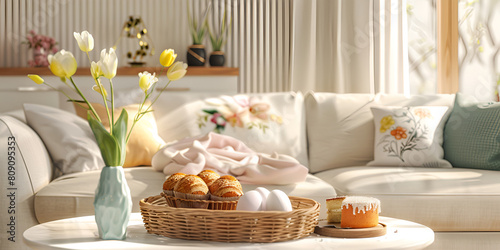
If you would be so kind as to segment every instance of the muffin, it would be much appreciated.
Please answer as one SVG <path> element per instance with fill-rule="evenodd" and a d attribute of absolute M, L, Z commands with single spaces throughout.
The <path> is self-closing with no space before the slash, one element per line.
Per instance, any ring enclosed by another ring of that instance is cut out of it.
<path fill-rule="evenodd" d="M 209 200 L 208 187 L 204 181 L 199 176 L 195 175 L 186 175 L 177 182 L 174 188 L 174 193 L 175 197 L 183 199 L 192 200 L 194 201 L 186 201 L 178 200 L 177 207 L 194 208 L 207 208 L 209 203 L 200 202 L 196 202 L 196 200 Z"/>
<path fill-rule="evenodd" d="M 222 176 L 218 179 L 211 185 L 209 187 L 210 193 L 213 194 L 221 187 L 230 185 L 238 187 L 240 189 L 242 189 L 241 185 L 238 180 L 234 177 L 229 175 L 226 175 Z"/>
<path fill-rule="evenodd" d="M 174 188 L 177 182 L 185 176 L 187 174 L 181 173 L 175 173 L 167 178 L 165 182 L 163 184 L 163 191 L 166 195 L 171 196 L 173 196 Z"/>
<path fill-rule="evenodd" d="M 243 195 L 242 187 L 238 180 L 232 176 L 227 175 L 221 177 L 217 180 L 209 187 L 211 195 L 211 200 L 222 201 L 234 201 L 239 199 L 239 197 Z"/>
<path fill-rule="evenodd" d="M 204 180 L 208 187 L 210 187 L 216 180 L 220 178 L 220 175 L 217 173 L 211 170 L 204 170 L 197 175 Z"/>

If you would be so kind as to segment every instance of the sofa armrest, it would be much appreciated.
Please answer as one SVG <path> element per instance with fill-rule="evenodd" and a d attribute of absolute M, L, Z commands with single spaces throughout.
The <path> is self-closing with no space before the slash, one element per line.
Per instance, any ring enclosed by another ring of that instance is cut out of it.
<path fill-rule="evenodd" d="M 51 181 L 53 172 L 52 161 L 46 148 L 39 136 L 28 125 L 13 117 L 4 115 L 0 116 L 0 166 L 1 200 L 0 217 L 2 222 L 0 226 L 0 249 L 27 249 L 23 241 L 22 233 L 31 226 L 38 224 L 33 207 L 34 195 Z"/>

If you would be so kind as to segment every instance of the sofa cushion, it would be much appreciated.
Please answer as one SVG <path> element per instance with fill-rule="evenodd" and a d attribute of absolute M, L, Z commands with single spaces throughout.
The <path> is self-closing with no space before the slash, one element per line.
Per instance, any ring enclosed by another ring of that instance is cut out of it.
<path fill-rule="evenodd" d="M 374 127 L 373 116 L 370 110 L 371 106 L 446 106 L 450 107 L 453 105 L 454 95 L 428 95 L 408 96 L 397 94 L 379 94 L 375 95 L 365 94 L 310 93 L 305 95 L 306 122 L 309 153 L 309 168 L 312 173 L 335 168 L 366 165 L 370 161 L 374 159 Z"/>
<path fill-rule="evenodd" d="M 489 170 L 500 170 L 500 103 L 478 103 L 474 97 L 465 95 L 458 93 L 456 96 L 455 104 L 449 119 L 445 127 L 445 142 L 444 146 L 445 152 L 445 158 L 451 162 L 454 167 L 465 168 L 475 168 Z"/>
<path fill-rule="evenodd" d="M 500 181 L 500 172 L 474 169 L 445 169 L 401 167 L 368 167 L 364 166 L 333 169 L 316 174 L 316 176 L 330 183 L 335 189 L 339 195 L 363 195 L 375 197 L 381 200 L 381 215 L 409 220 L 426 225 L 436 231 L 500 231 Z"/>
<path fill-rule="evenodd" d="M 35 213 L 38 220 L 41 223 L 53 220 L 94 214 L 93 202 L 95 192 L 101 171 L 89 171 L 85 172 L 71 174 L 60 177 L 54 180 L 36 194 L 34 204 Z M 161 172 L 157 172 L 150 167 L 133 167 L 124 169 L 126 179 L 130 189 L 133 203 L 132 212 L 139 212 L 139 201 L 150 196 L 159 195 L 162 191 L 163 182 L 166 180 L 166 176 Z M 320 201 L 332 196 L 335 196 L 335 192 L 332 186 L 312 175 L 308 175 L 305 182 L 289 185 L 263 185 L 269 190 L 280 189 L 289 195 L 310 198 Z M 252 185 L 242 184 L 244 192 L 255 189 L 257 185 Z"/>
<path fill-rule="evenodd" d="M 444 125 L 448 116 L 448 112 L 449 108 L 445 106 L 417 106 L 413 107 L 371 107 L 374 118 L 375 132 L 375 140 L 374 145 L 375 151 L 374 160 L 368 163 L 369 166 L 400 166 L 431 167 L 452 168 L 451 164 L 447 161 L 443 159 L 444 152 L 442 146 Z"/>
<path fill-rule="evenodd" d="M 72 113 L 55 108 L 42 105 L 32 104 L 24 104 L 24 111 L 28 125 L 40 136 L 48 150 L 52 158 L 55 168 L 56 175 L 101 169 L 104 165 L 99 149 L 94 136 L 87 122 Z"/>
<path fill-rule="evenodd" d="M 307 165 L 307 149 L 305 127 L 305 116 L 303 104 L 303 94 L 290 92 L 288 93 L 263 93 L 255 94 L 225 95 L 205 93 L 164 93 L 153 106 L 157 120 L 160 136 L 167 142 L 178 140 L 211 132 L 215 132 L 231 136 L 241 141 L 256 152 L 269 154 L 276 153 L 289 155 L 295 158 L 303 165 Z"/>

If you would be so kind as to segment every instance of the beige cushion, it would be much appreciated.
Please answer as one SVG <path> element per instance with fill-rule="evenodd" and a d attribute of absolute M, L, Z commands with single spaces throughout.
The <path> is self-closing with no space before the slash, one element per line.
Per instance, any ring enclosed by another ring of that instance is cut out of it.
<path fill-rule="evenodd" d="M 35 211 L 37 219 L 41 223 L 58 219 L 74 217 L 94 214 L 93 202 L 95 190 L 99 179 L 100 171 L 88 171 L 66 175 L 56 179 L 36 194 L 35 201 Z M 132 212 L 139 212 L 139 201 L 144 198 L 151 196 L 158 195 L 162 192 L 162 187 L 166 177 L 162 172 L 158 172 L 149 167 L 134 167 L 124 169 L 126 178 L 131 191 L 133 205 Z M 265 185 L 269 190 L 278 189 L 282 190 L 289 195 L 296 196 L 313 198 L 319 201 L 335 195 L 334 189 L 328 184 L 316 177 L 308 175 L 306 181 L 298 184 L 277 186 L 278 185 Z M 256 188 L 257 186 L 244 184 L 243 189 L 245 192 Z"/>
<path fill-rule="evenodd" d="M 410 96 L 395 94 L 390 95 L 384 94 L 373 95 L 367 94 L 351 94 L 317 93 L 311 93 L 305 95 L 306 122 L 309 151 L 309 168 L 312 173 L 334 168 L 365 165 L 374 158 L 374 129 L 373 115 L 369 109 L 373 106 L 453 106 L 454 95 Z"/>
<path fill-rule="evenodd" d="M 333 168 L 356 165 L 364 165 L 368 162 L 373 159 L 373 132 L 374 128 L 370 106 L 373 101 L 373 96 L 368 94 L 345 94 L 323 93 L 308 93 L 305 98 L 306 114 L 306 123 L 309 151 L 309 168 L 312 173 Z"/>
<path fill-rule="evenodd" d="M 340 168 L 319 173 L 316 176 L 330 183 L 335 189 L 339 195 L 366 195 L 381 199 L 381 215 L 409 220 L 426 225 L 436 231 L 500 231 L 500 172 L 483 170 L 467 169 L 446 169 L 399 167 L 364 167 L 356 167 Z"/>
<path fill-rule="evenodd" d="M 135 124 L 126 147 L 126 158 L 123 167 L 146 166 L 151 165 L 151 161 L 153 156 L 165 143 L 162 138 L 158 135 L 158 131 L 155 118 L 152 112 L 148 112 Z M 117 120 L 120 114 L 122 109 L 126 109 L 128 116 L 128 132 L 130 130 L 134 120 L 139 110 L 139 104 L 133 104 L 125 106 L 119 108 L 115 108 L 115 120 Z M 109 122 L 107 115 L 106 109 L 102 104 L 96 103 L 92 104 L 101 120 L 104 127 L 109 130 Z M 75 110 L 77 115 L 86 120 L 87 120 L 87 110 L 82 107 L 87 107 L 87 104 L 81 106 L 75 103 Z"/>

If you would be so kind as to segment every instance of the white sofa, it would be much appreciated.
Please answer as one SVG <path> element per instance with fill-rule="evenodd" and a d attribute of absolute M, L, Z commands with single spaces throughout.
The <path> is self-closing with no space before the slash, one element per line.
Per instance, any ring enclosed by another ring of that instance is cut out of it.
<path fill-rule="evenodd" d="M 500 245 L 500 172 L 483 170 L 458 168 L 434 168 L 383 166 L 366 166 L 374 158 L 374 124 L 370 106 L 453 106 L 454 95 L 417 96 L 354 94 L 309 93 L 304 96 L 299 93 L 252 94 L 257 98 L 263 97 L 274 105 L 284 105 L 276 108 L 288 130 L 280 134 L 267 134 L 264 138 L 257 136 L 246 136 L 245 141 L 264 140 L 270 136 L 286 141 L 259 142 L 255 145 L 270 145 L 295 157 L 310 169 L 306 182 L 281 186 L 265 185 L 270 189 L 278 188 L 290 195 L 313 198 L 322 204 L 321 217 L 326 217 L 324 202 L 326 198 L 338 195 L 363 195 L 375 197 L 381 200 L 383 216 L 405 219 L 426 225 L 436 231 L 436 241 L 429 249 L 497 249 Z M 54 178 L 54 163 L 43 141 L 31 127 L 27 125 L 22 112 L 0 115 L 0 147 L 2 167 L 0 174 L 3 183 L 2 202 L 1 249 L 25 249 L 22 239 L 23 231 L 36 224 L 58 219 L 93 214 L 93 198 L 100 171 L 89 171 L 69 174 Z M 209 95 L 201 93 L 163 95 L 154 108 L 160 134 L 167 142 L 197 133 L 192 111 L 198 108 Z M 125 168 L 127 180 L 133 197 L 133 212 L 139 212 L 139 199 L 160 193 L 166 175 L 147 166 Z M 12 149 L 8 143 L 14 137 L 18 148 Z M 244 185 L 244 192 L 253 189 L 256 185 Z M 15 160 L 7 154 L 15 150 Z M 15 242 L 4 240 L 14 236 Z"/>

